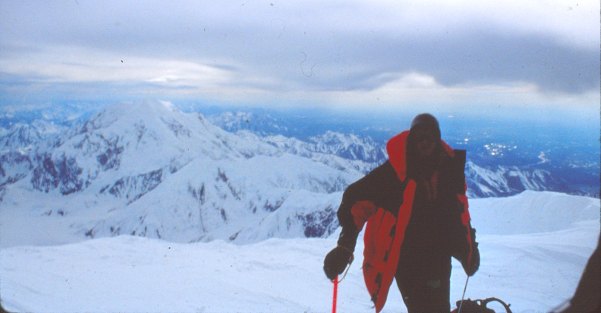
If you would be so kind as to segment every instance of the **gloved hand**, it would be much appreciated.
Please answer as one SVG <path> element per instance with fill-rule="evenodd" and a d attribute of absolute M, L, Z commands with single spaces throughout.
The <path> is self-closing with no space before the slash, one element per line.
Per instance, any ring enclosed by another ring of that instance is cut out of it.
<path fill-rule="evenodd" d="M 353 259 L 353 254 L 351 250 L 340 245 L 330 251 L 326 256 L 324 260 L 324 271 L 327 278 L 331 280 L 335 279 L 337 275 L 341 274 L 346 269 L 347 265 L 351 263 Z"/>
<path fill-rule="evenodd" d="M 462 265 L 465 271 L 468 276 L 472 276 L 476 273 L 479 268 L 480 262 L 480 256 L 477 242 L 474 243 L 474 248 L 472 252 L 472 257 L 471 264 L 466 264 L 467 262 L 466 261 L 462 262 Z"/>

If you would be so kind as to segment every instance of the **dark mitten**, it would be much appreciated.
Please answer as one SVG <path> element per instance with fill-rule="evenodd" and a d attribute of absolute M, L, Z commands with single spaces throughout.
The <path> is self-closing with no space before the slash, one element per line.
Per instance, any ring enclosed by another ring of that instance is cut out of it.
<path fill-rule="evenodd" d="M 344 271 L 348 264 L 352 262 L 353 255 L 350 249 L 343 247 L 340 245 L 330 251 L 326 256 L 324 260 L 324 272 L 328 279 L 333 280 L 340 274 Z"/>
<path fill-rule="evenodd" d="M 465 271 L 468 276 L 472 276 L 478 271 L 480 263 L 480 256 L 477 242 L 475 242 L 473 246 L 472 256 L 470 264 L 466 264 L 467 262 L 468 261 L 462 262 L 463 267 Z"/>

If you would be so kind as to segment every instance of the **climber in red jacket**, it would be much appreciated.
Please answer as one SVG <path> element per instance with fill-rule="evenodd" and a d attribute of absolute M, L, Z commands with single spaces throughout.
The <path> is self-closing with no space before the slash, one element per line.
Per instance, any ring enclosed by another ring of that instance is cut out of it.
<path fill-rule="evenodd" d="M 409 312 L 450 312 L 449 298 L 451 265 L 451 257 L 458 258 L 468 276 L 472 276 L 478 270 L 480 258 L 474 230 L 470 224 L 464 171 L 466 151 L 453 149 L 442 140 L 438 121 L 431 114 L 420 114 L 413 119 L 410 130 L 398 134 L 387 142 L 388 160 L 359 180 L 349 186 L 345 191 L 337 215 L 342 228 L 337 247 L 327 254 L 324 261 L 324 270 L 328 278 L 332 280 L 343 272 L 352 259 L 358 235 L 365 223 L 363 272 L 366 285 L 377 313 L 384 307 L 388 292 L 394 277 Z"/>

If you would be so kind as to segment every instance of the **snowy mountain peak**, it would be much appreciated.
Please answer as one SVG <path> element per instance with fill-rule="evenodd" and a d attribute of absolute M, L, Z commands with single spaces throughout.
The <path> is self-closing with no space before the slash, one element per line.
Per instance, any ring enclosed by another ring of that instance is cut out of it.
<path fill-rule="evenodd" d="M 327 154 L 334 154 L 350 160 L 360 160 L 376 164 L 384 162 L 387 158 L 387 154 L 384 149 L 383 145 L 377 143 L 369 137 L 360 137 L 354 134 L 343 134 L 338 132 L 328 131 L 322 135 L 310 138 L 310 141 L 314 143 L 315 150 Z"/>
<path fill-rule="evenodd" d="M 0 138 L 0 148 L 3 152 L 7 152 L 13 149 L 28 149 L 37 142 L 39 142 L 42 137 L 38 129 L 30 125 L 24 124 L 17 124 L 10 128 L 5 135 Z"/>
<path fill-rule="evenodd" d="M 66 132 L 54 145 L 30 157 L 36 161 L 32 173 L 31 182 L 34 189 L 46 192 L 57 189 L 64 195 L 80 191 L 94 185 L 97 180 L 104 182 L 94 190 L 104 190 L 105 186 L 131 180 L 133 176 L 141 179 L 159 171 L 165 173 L 174 173 L 194 159 L 198 158 L 219 159 L 237 158 L 252 154 L 240 139 L 212 125 L 198 114 L 186 114 L 174 108 L 170 103 L 159 101 L 147 101 L 132 103 L 123 103 L 107 107 L 84 123 L 75 131 Z"/>
<path fill-rule="evenodd" d="M 318 158 L 286 152 L 262 138 L 248 132 L 230 133 L 212 124 L 200 114 L 180 112 L 164 101 L 119 104 L 105 108 L 73 131 L 65 132 L 56 145 L 40 151 L 23 161 L 31 170 L 17 171 L 12 164 L 10 169 L 0 169 L 0 174 L 7 172 L 6 187 L 0 185 L 2 198 L 16 208 L 25 208 L 47 217 L 60 210 L 60 216 L 87 216 L 68 225 L 69 230 L 82 238 L 130 234 L 181 241 L 224 239 L 240 242 L 256 241 L 275 236 L 326 236 L 336 228 L 333 208 L 338 197 L 331 198 L 361 175 L 338 156 L 328 156 Z M 47 195 L 52 201 L 48 204 L 39 200 Z M 22 190 L 30 193 L 31 197 L 23 197 Z M 14 177 L 21 180 L 16 185 Z"/>
<path fill-rule="evenodd" d="M 100 129 L 110 129 L 116 132 L 127 130 L 132 126 L 144 125 L 145 128 L 158 131 L 165 126 L 165 120 L 181 119 L 182 113 L 167 102 L 155 101 L 143 101 L 139 102 L 131 102 L 121 103 L 107 107 L 87 121 L 82 127 L 81 132 L 91 132 Z"/>

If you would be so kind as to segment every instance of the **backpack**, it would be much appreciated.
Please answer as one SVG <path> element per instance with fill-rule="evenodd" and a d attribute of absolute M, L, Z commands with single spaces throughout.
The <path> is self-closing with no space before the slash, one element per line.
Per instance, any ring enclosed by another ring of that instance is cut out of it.
<path fill-rule="evenodd" d="M 479 300 L 473 300 L 469 299 L 461 301 L 456 301 L 457 308 L 450 313 L 459 313 L 459 307 L 461 307 L 461 313 L 497 313 L 493 310 L 486 307 L 488 303 L 494 301 L 501 303 L 504 307 L 507 313 L 512 313 L 510 308 L 510 304 L 507 304 L 501 300 L 495 297 L 491 297 L 483 300 L 477 299 Z"/>

